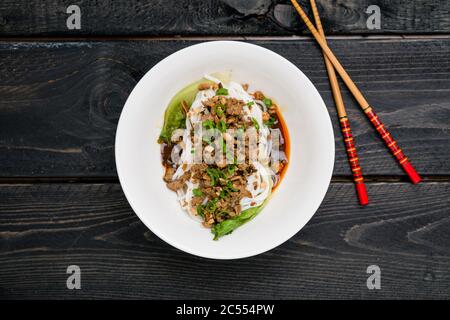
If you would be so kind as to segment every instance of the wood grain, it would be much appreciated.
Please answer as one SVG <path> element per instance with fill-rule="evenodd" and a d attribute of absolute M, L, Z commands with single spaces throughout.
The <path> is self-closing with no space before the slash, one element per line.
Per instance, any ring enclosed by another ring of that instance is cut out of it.
<path fill-rule="evenodd" d="M 450 183 L 425 183 L 415 186 L 405 183 L 368 183 L 368 189 L 372 203 L 362 210 L 357 203 L 352 183 L 333 183 L 320 209 L 303 230 L 281 246 L 259 256 L 235 261 L 217 261 L 194 257 L 169 246 L 159 239 L 142 224 L 129 207 L 118 184 L 56 184 L 0 185 L 0 298 L 54 298 L 63 299 L 86 298 L 127 298 L 254 299 L 345 298 L 352 299 L 371 298 L 450 299 L 450 197 Z M 72 264 L 80 265 L 82 290 L 66 290 L 66 267 Z M 381 268 L 381 290 L 368 290 L 366 286 L 366 268 L 374 263 Z"/>
<path fill-rule="evenodd" d="M 0 36 L 48 36 L 57 35 L 61 36 L 82 35 L 139 35 L 162 36 L 185 35 L 286 35 L 303 32 L 305 28 L 296 15 L 289 1 L 283 0 L 169 0 L 151 0 L 143 1 L 135 0 L 119 1 L 115 0 L 99 1 L 80 0 L 75 2 L 66 0 L 3 0 L 0 4 Z M 450 3 L 446 0 L 332 0 L 319 0 L 318 4 L 327 34 L 416 33 L 442 33 L 450 31 Z M 67 30 L 66 23 L 68 16 L 65 9 L 72 4 L 77 4 L 82 10 L 81 30 Z M 369 15 L 365 12 L 370 5 L 379 5 L 381 12 L 381 30 L 370 30 L 366 27 Z M 300 2 L 309 10 L 308 0 L 304 0 Z"/>
<path fill-rule="evenodd" d="M 416 186 L 401 182 L 404 175 L 345 89 L 343 93 L 365 175 L 390 182 L 367 183 L 371 204 L 363 209 L 358 205 L 347 162 L 321 52 L 313 40 L 277 37 L 308 33 L 288 0 L 130 0 L 126 1 L 2 0 L 0 6 L 0 113 L 0 299 L 158 298 L 163 299 L 294 299 L 328 298 L 341 299 L 450 299 L 450 293 L 450 49 L 450 0 L 317 0 L 326 35 L 418 34 L 433 35 L 408 38 L 394 37 L 335 37 L 329 44 L 418 170 L 429 181 Z M 333 122 L 336 138 L 335 180 L 331 185 L 324 201 L 313 219 L 295 236 L 279 247 L 259 256 L 235 261 L 215 261 L 188 255 L 166 244 L 144 226 L 130 208 L 117 181 L 114 159 L 114 139 L 118 118 L 127 97 L 140 78 L 161 59 L 182 48 L 199 42 L 182 37 L 198 36 L 203 40 L 221 37 L 239 39 L 262 39 L 254 42 L 279 53 L 294 63 L 310 78 L 325 100 Z M 66 267 L 73 264 L 80 265 L 82 272 L 82 290 L 66 290 Z M 82 13 L 81 30 L 66 30 L 67 8 L 71 3 L 79 5 Z M 381 290 L 368 290 L 366 267 L 375 264 L 381 267 Z M 381 10 L 381 30 L 369 30 L 366 26 L 368 5 L 378 5 Z M 310 15 L 308 0 L 300 1 Z"/>
<path fill-rule="evenodd" d="M 174 41 L 0 42 L 0 156 L 0 177 L 116 177 L 113 146 L 117 121 L 125 101 L 132 89 L 146 71 L 163 58 L 176 51 L 199 41 Z M 365 94 L 406 154 L 422 175 L 450 175 L 450 86 L 450 39 L 382 39 L 354 39 L 330 40 L 330 45 L 354 80 Z M 404 175 L 348 92 L 344 90 L 343 94 L 365 175 Z M 333 101 L 321 52 L 312 40 L 253 41 L 279 53 L 294 63 L 310 78 L 325 100 L 333 121 L 335 132 L 339 132 Z M 341 137 L 337 133 L 335 175 L 350 175 Z"/>

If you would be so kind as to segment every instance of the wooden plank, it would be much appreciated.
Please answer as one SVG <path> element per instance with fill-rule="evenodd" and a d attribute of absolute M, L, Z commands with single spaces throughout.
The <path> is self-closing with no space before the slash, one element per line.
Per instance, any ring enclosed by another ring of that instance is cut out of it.
<path fill-rule="evenodd" d="M 0 164 L 0 177 L 116 177 L 113 152 L 114 138 L 118 117 L 129 93 L 146 71 L 163 58 L 179 49 L 199 42 L 181 41 L 134 41 L 44 42 L 0 42 Z M 330 45 L 409 157 L 423 175 L 450 175 L 450 86 L 450 39 L 346 39 L 330 40 Z M 321 53 L 315 43 L 309 40 L 253 41 L 281 54 L 298 66 L 315 84 L 327 104 L 335 126 L 336 148 L 335 176 L 350 174 L 335 115 L 334 107 Z M 365 174 L 374 175 L 394 175 L 403 174 L 349 94 L 344 90 L 344 96 Z"/>
<path fill-rule="evenodd" d="M 277 0 L 213 0 L 207 1 L 197 0 L 143 1 L 135 0 L 79 1 L 75 2 L 56 0 L 41 1 L 35 0 L 5 0 L 0 3 L 0 34 L 4 36 L 93 35 L 149 35 L 153 36 L 190 35 L 286 35 L 305 32 L 305 28 L 296 15 L 289 1 Z M 445 0 L 352 0 L 340 1 L 318 0 L 326 31 L 331 34 L 412 33 L 441 33 L 450 31 L 449 2 Z M 68 18 L 67 7 L 75 3 L 81 8 L 81 30 L 68 30 L 65 22 Z M 376 5 L 380 8 L 381 18 L 381 29 L 368 30 L 367 21 L 371 13 L 366 13 L 370 5 Z M 302 5 L 309 11 L 309 1 L 301 0 Z"/>
<path fill-rule="evenodd" d="M 62 299 L 85 298 L 127 298 L 256 299 L 345 298 L 352 299 L 369 298 L 450 299 L 450 197 L 450 183 L 424 183 L 416 186 L 406 183 L 368 183 L 371 204 L 363 209 L 358 206 L 352 183 L 333 183 L 320 209 L 303 230 L 281 246 L 259 256 L 235 261 L 217 261 L 199 258 L 186 254 L 166 244 L 147 229 L 131 211 L 118 184 L 62 184 L 0 185 L 0 298 L 55 298 Z M 81 266 L 81 290 L 66 290 L 66 267 L 73 264 Z M 381 267 L 381 290 L 368 290 L 366 286 L 366 268 L 372 264 Z"/>

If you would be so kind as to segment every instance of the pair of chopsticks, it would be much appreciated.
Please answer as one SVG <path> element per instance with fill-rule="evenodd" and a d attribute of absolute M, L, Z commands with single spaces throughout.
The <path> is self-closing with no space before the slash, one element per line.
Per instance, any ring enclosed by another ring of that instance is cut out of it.
<path fill-rule="evenodd" d="M 357 101 L 364 112 L 391 152 L 414 184 L 420 182 L 421 178 L 377 115 L 328 46 L 323 29 L 315 0 L 310 0 L 311 5 L 317 28 L 317 30 L 296 0 L 291 0 L 292 4 L 322 49 L 337 110 L 349 162 L 352 172 L 358 197 L 361 205 L 368 205 L 368 197 L 354 143 L 348 118 L 346 112 L 336 75 L 336 70 Z"/>

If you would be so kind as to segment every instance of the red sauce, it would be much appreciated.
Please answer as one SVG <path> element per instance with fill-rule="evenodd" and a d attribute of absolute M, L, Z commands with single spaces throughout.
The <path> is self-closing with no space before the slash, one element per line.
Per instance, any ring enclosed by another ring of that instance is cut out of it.
<path fill-rule="evenodd" d="M 280 145 L 280 149 L 285 153 L 286 157 L 287 160 L 282 162 L 281 165 L 283 166 L 279 172 L 277 173 L 278 177 L 277 178 L 277 182 L 273 185 L 272 190 L 273 191 L 278 187 L 282 180 L 287 170 L 289 164 L 290 154 L 290 137 L 287 128 L 286 124 L 278 107 L 276 110 L 277 123 L 275 124 L 274 124 L 273 128 L 278 128 L 281 132 L 282 137 L 284 141 L 284 143 Z"/>

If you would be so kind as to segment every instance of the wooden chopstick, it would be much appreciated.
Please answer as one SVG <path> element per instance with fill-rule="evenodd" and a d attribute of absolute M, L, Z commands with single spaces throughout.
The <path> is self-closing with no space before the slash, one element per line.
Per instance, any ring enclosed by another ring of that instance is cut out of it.
<path fill-rule="evenodd" d="M 393 155 L 408 175 L 411 181 L 415 184 L 421 181 L 421 178 L 401 149 L 383 124 L 365 98 L 350 77 L 338 60 L 327 44 L 325 40 L 319 33 L 296 0 L 291 0 L 291 2 L 302 19 L 334 67 L 365 113 Z"/>
<path fill-rule="evenodd" d="M 355 185 L 356 190 L 360 204 L 364 206 L 368 204 L 368 197 L 357 153 L 345 107 L 336 74 L 333 65 L 324 53 L 324 59 L 335 103 L 346 150 Z M 317 29 L 319 33 L 326 43 L 326 39 L 315 0 L 310 0 L 311 5 Z"/>

